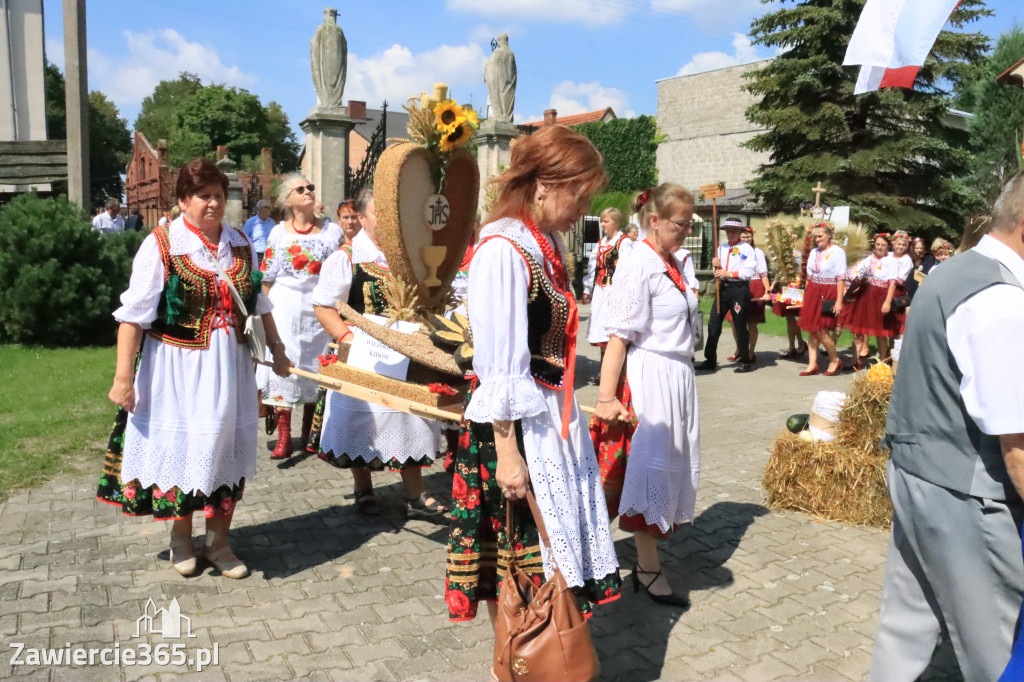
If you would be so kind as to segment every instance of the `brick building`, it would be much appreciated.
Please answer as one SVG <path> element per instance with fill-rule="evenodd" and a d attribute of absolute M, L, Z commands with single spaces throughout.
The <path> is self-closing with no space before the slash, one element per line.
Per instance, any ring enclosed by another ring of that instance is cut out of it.
<path fill-rule="evenodd" d="M 520 129 L 534 129 L 539 128 L 545 125 L 557 124 L 570 126 L 594 122 L 608 122 L 618 118 L 611 107 L 606 107 L 605 109 L 577 114 L 567 115 L 559 117 L 556 109 L 548 109 L 544 111 L 544 119 L 541 121 L 536 121 L 520 124 Z"/>
<path fill-rule="evenodd" d="M 139 208 L 144 225 L 150 228 L 156 226 L 160 217 L 168 214 L 173 206 L 177 205 L 174 191 L 179 170 L 169 166 L 167 160 L 167 143 L 163 140 L 158 141 L 155 148 L 140 131 L 135 131 L 132 154 L 126 169 L 125 194 L 125 209 Z M 259 173 L 236 172 L 242 187 L 243 215 L 247 218 L 255 213 L 255 202 L 260 198 L 271 198 L 271 186 L 276 176 L 272 172 L 272 157 L 270 148 L 264 148 L 261 153 L 261 169 Z M 218 148 L 218 159 L 226 153 L 226 148 Z"/>

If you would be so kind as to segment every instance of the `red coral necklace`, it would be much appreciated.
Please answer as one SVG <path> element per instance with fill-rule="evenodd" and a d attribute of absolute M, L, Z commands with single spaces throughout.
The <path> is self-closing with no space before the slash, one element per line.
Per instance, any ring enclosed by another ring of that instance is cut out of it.
<path fill-rule="evenodd" d="M 294 217 L 290 222 L 292 231 L 297 234 L 302 235 L 309 235 L 316 226 L 315 221 L 310 224 L 309 228 L 303 231 L 297 228 L 295 224 Z"/>
<path fill-rule="evenodd" d="M 219 250 L 219 245 L 211 242 L 201 229 L 194 225 L 186 218 L 182 216 L 185 225 L 188 230 L 198 237 L 205 248 L 212 254 L 216 256 Z"/>
<path fill-rule="evenodd" d="M 680 292 L 685 293 L 687 287 L 684 279 L 673 257 L 671 264 L 661 255 L 649 240 L 649 238 L 644 238 L 644 243 L 651 248 L 662 261 L 670 278 Z"/>

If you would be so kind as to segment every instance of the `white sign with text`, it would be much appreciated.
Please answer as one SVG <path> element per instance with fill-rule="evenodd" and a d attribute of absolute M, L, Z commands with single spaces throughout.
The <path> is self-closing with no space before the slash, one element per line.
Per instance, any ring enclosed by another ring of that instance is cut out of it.
<path fill-rule="evenodd" d="M 394 350 L 355 327 L 349 327 L 354 334 L 347 360 L 348 365 L 401 381 L 406 381 L 410 361 L 409 358 Z M 389 322 L 386 318 L 372 315 L 364 316 L 371 321 L 403 333 L 413 333 L 419 330 L 418 323 L 401 321 Z"/>

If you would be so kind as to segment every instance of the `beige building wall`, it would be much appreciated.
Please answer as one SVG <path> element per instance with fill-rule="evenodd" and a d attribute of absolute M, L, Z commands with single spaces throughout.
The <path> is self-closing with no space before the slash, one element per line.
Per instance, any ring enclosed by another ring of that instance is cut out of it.
<path fill-rule="evenodd" d="M 755 175 L 758 166 L 768 161 L 768 154 L 751 151 L 739 146 L 763 130 L 746 120 L 745 110 L 757 101 L 756 97 L 742 89 L 744 73 L 762 66 L 765 61 L 695 74 L 658 80 L 657 122 L 660 132 L 668 138 L 658 146 L 657 157 L 659 181 L 677 182 L 690 189 L 723 181 L 729 189 L 740 188 Z"/>
<path fill-rule="evenodd" d="M 46 140 L 45 119 L 43 13 L 42 0 L 0 0 L 0 141 Z"/>

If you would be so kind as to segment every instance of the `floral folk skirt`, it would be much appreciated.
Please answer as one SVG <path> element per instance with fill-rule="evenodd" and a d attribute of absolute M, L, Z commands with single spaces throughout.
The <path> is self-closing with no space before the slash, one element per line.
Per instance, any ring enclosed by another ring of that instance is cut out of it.
<path fill-rule="evenodd" d="M 539 586 L 545 579 L 538 531 L 528 505 L 518 503 L 513 510 L 513 529 L 506 528 L 506 501 L 500 490 L 495 477 L 497 459 L 492 425 L 464 421 L 454 464 L 452 501 L 453 505 L 449 532 L 445 592 L 450 619 L 454 621 L 472 620 L 476 616 L 479 601 L 497 599 L 501 580 L 510 559 Z M 598 580 L 587 580 L 584 586 L 574 588 L 581 610 L 588 616 L 593 605 L 615 600 L 620 595 L 621 581 L 617 572 Z M 522 447 L 518 421 L 517 436 Z"/>
<path fill-rule="evenodd" d="M 118 410 L 110 437 L 97 492 L 97 499 L 107 504 L 120 506 L 125 516 L 152 516 L 157 520 L 174 520 L 190 518 L 195 511 L 202 511 L 207 518 L 230 517 L 233 513 L 236 503 L 242 499 L 245 482 L 244 478 L 236 485 L 222 485 L 207 496 L 199 492 L 185 493 L 176 487 L 164 491 L 155 486 L 142 487 L 138 480 L 123 482 L 120 475 L 125 433 L 129 413 L 122 408 Z"/>

